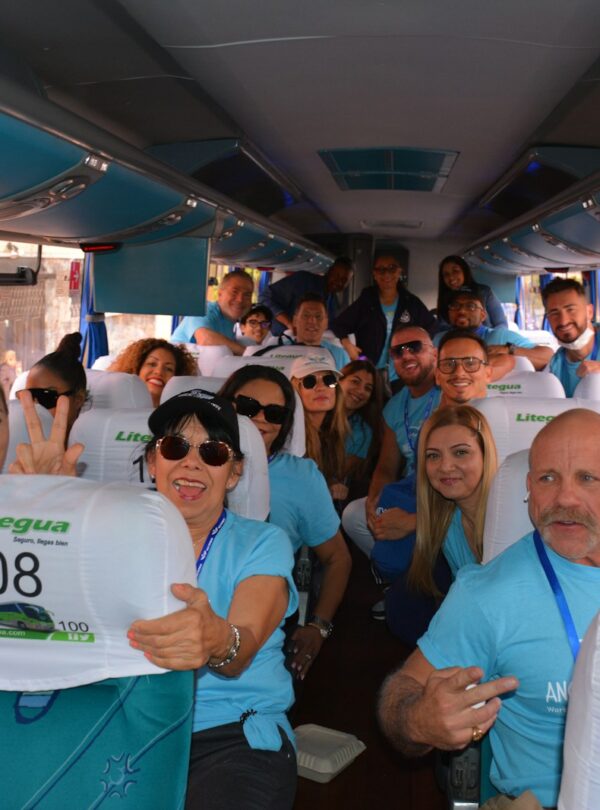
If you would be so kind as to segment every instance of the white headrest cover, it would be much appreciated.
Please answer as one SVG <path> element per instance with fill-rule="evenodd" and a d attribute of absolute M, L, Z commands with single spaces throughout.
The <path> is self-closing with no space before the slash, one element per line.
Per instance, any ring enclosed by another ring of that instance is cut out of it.
<path fill-rule="evenodd" d="M 232 352 L 230 348 L 224 345 L 206 346 L 202 346 L 195 343 L 182 343 L 181 345 L 185 347 L 196 360 L 200 373 L 207 376 L 213 375 L 215 367 L 222 357 L 232 356 Z"/>
<path fill-rule="evenodd" d="M 174 376 L 168 380 L 161 394 L 161 403 L 172 397 L 189 390 L 200 388 L 216 393 L 221 387 L 225 381 L 226 378 L 201 376 Z"/>
<path fill-rule="evenodd" d="M 304 457 L 306 450 L 306 442 L 305 419 L 302 402 L 297 391 L 294 391 L 295 397 L 295 401 L 294 418 L 291 430 L 284 444 L 283 451 L 299 457 Z"/>
<path fill-rule="evenodd" d="M 574 397 L 583 399 L 600 401 L 600 373 L 591 373 L 583 377 L 577 385 L 574 392 Z"/>
<path fill-rule="evenodd" d="M 148 417 L 152 411 L 151 407 L 137 409 L 127 409 L 93 408 L 81 414 L 74 424 L 70 435 L 69 444 L 82 443 L 85 448 L 80 458 L 79 464 L 82 477 L 95 481 L 118 481 L 149 486 L 150 480 L 144 461 L 144 447 L 151 437 L 148 427 Z"/>
<path fill-rule="evenodd" d="M 535 367 L 529 358 L 524 356 L 516 355 L 514 357 L 514 366 L 512 371 L 507 376 L 517 373 L 524 372 L 535 372 Z"/>
<path fill-rule="evenodd" d="M 29 443 L 30 441 L 21 404 L 18 400 L 10 400 L 8 404 L 9 434 L 9 441 L 4 469 L 6 472 L 9 466 L 16 458 L 16 446 L 21 443 Z M 53 422 L 53 418 L 49 411 L 36 403 L 35 408 L 40 420 L 45 435 L 48 436 Z"/>
<path fill-rule="evenodd" d="M 9 399 L 12 400 L 16 399 L 16 393 L 26 387 L 26 380 L 30 370 L 26 370 L 18 374 L 12 384 L 9 394 Z"/>
<path fill-rule="evenodd" d="M 196 583 L 192 544 L 185 522 L 172 504 L 156 493 L 128 487 L 120 483 L 101 485 L 79 479 L 54 476 L 28 476 L 25 485 L 22 476 L 3 476 L 0 489 L 0 540 L 9 574 L 6 589 L 0 597 L 0 690 L 29 691 L 70 687 L 114 677 L 162 672 L 129 644 L 125 633 L 134 619 L 158 617 L 182 608 L 182 604 L 169 593 L 173 582 Z"/>
<path fill-rule="evenodd" d="M 214 373 L 226 378 L 239 369 L 251 364 L 256 365 L 261 365 L 276 368 L 289 378 L 293 360 L 291 357 L 281 358 L 266 355 L 261 357 L 247 356 L 234 356 L 223 358 L 216 367 Z"/>
<path fill-rule="evenodd" d="M 270 511 L 270 492 L 268 472 L 268 464 L 264 442 L 259 431 L 248 417 L 238 416 L 238 421 L 240 436 L 240 446 L 244 456 L 244 464 L 243 473 L 235 488 L 228 493 L 228 507 L 235 513 L 244 517 L 265 521 Z"/>
<path fill-rule="evenodd" d="M 533 530 L 525 500 L 527 492 L 526 485 L 526 478 L 528 470 L 528 450 L 522 450 L 507 457 L 498 469 L 489 492 L 483 542 L 483 564 L 492 559 L 526 534 Z"/>
<path fill-rule="evenodd" d="M 600 760 L 600 614 L 598 614 L 589 627 L 581 646 L 574 671 L 569 698 L 563 753 L 563 766 L 562 779 L 558 805 L 559 810 L 597 810 L 600 806 L 600 772 L 597 765 Z"/>
<path fill-rule="evenodd" d="M 555 375 L 542 373 L 531 370 L 507 375 L 499 380 L 488 384 L 488 397 L 501 396 L 514 396 L 536 398 L 565 398 L 565 391 L 560 381 Z"/>
<path fill-rule="evenodd" d="M 120 372 L 98 371 L 87 370 L 87 379 L 93 408 L 135 408 L 152 407 L 152 400 L 149 392 L 144 382 L 136 375 Z"/>
<path fill-rule="evenodd" d="M 257 360 L 269 358 L 276 358 L 277 360 L 289 358 L 292 360 L 299 356 L 303 356 L 319 354 L 326 354 L 328 357 L 330 353 L 325 347 L 285 344 L 281 346 L 274 344 L 268 352 L 255 359 Z M 264 348 L 263 346 L 250 346 L 244 352 L 244 357 L 252 356 L 258 351 Z"/>
<path fill-rule="evenodd" d="M 97 358 L 92 365 L 91 370 L 102 370 L 100 371 L 108 370 L 109 366 L 113 363 L 115 359 L 115 355 L 108 354 Z"/>

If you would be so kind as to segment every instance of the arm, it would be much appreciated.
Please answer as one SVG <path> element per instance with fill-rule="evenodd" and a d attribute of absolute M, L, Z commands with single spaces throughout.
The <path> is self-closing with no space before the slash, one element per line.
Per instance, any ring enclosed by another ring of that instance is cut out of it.
<path fill-rule="evenodd" d="M 314 614 L 328 621 L 332 620 L 345 592 L 351 569 L 351 559 L 345 542 L 339 530 L 333 537 L 313 548 L 323 568 L 323 576 L 319 596 L 314 609 Z M 303 680 L 307 672 L 320 650 L 324 640 L 318 629 L 312 626 L 297 627 L 292 637 L 294 643 L 293 650 L 294 657 L 291 664 L 297 678 Z"/>
<path fill-rule="evenodd" d="M 588 360 L 583 360 L 579 365 L 576 371 L 577 377 L 583 377 L 589 374 L 594 373 L 600 373 L 600 361 Z"/>
<path fill-rule="evenodd" d="M 495 722 L 501 703 L 498 696 L 518 688 L 518 680 L 513 677 L 506 677 L 480 684 L 467 691 L 468 686 L 479 681 L 484 672 L 478 667 L 461 668 L 455 667 L 436 671 L 418 648 L 409 658 L 401 669 L 389 676 L 382 688 L 379 701 L 378 716 L 382 729 L 392 744 L 408 756 L 417 756 L 425 753 L 433 747 L 445 750 L 465 748 L 471 741 L 473 730 L 478 727 L 485 734 Z M 473 707 L 482 702 L 486 703 L 479 708 Z"/>
<path fill-rule="evenodd" d="M 528 358 L 532 363 L 537 371 L 542 370 L 550 361 L 553 355 L 553 350 L 549 347 L 538 345 L 528 347 L 512 343 L 512 356 L 522 356 Z M 497 346 L 493 345 L 488 347 L 488 356 L 492 359 L 510 357 L 509 352 L 509 348 L 505 345 Z M 514 368 L 514 361 L 512 365 Z"/>
<path fill-rule="evenodd" d="M 401 450 L 398 446 L 395 433 L 385 422 L 380 453 L 377 465 L 374 471 L 369 488 L 366 504 L 367 524 L 372 532 L 376 516 L 375 512 L 382 489 L 388 484 L 397 480 L 402 458 Z"/>
<path fill-rule="evenodd" d="M 376 540 L 396 540 L 401 539 L 412 533 L 416 532 L 416 514 L 407 511 L 398 507 L 393 507 L 374 517 L 372 532 Z"/>
<path fill-rule="evenodd" d="M 225 345 L 232 351 L 234 355 L 242 355 L 244 351 L 245 347 L 236 341 L 229 338 L 215 331 L 205 327 L 200 327 L 194 331 L 194 337 L 198 345 L 205 346 Z"/>
<path fill-rule="evenodd" d="M 199 668 L 211 660 L 217 662 L 226 658 L 232 643 L 231 623 L 238 628 L 240 636 L 239 651 L 234 660 L 217 671 L 222 675 L 234 678 L 250 665 L 257 652 L 282 621 L 288 604 L 289 596 L 286 580 L 278 576 L 257 575 L 244 580 L 236 587 L 226 619 L 215 614 L 204 591 L 186 584 L 174 584 L 171 592 L 186 604 L 186 608 L 158 619 L 134 622 L 128 633 L 130 645 L 139 650 L 153 663 L 166 669 L 183 670 Z"/>
<path fill-rule="evenodd" d="M 362 353 L 362 349 L 354 344 L 346 337 L 339 339 L 342 345 L 348 354 L 351 361 L 358 360 Z"/>

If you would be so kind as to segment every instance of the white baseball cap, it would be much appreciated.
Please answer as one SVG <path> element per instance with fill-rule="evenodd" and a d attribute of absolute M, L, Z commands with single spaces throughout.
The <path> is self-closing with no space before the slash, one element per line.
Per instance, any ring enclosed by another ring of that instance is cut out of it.
<path fill-rule="evenodd" d="M 299 357 L 291 364 L 290 376 L 301 379 L 310 374 L 325 371 L 332 373 L 338 377 L 342 375 L 336 368 L 332 355 L 328 351 L 324 351 L 318 355 L 317 353 Z"/>

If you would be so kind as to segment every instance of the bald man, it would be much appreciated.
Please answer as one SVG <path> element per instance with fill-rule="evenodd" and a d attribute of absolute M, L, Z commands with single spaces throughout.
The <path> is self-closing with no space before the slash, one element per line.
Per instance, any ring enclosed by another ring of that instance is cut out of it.
<path fill-rule="evenodd" d="M 495 787 L 507 797 L 517 797 L 514 808 L 556 808 L 562 763 L 562 746 L 569 689 L 578 644 L 600 606 L 600 414 L 578 408 L 559 415 L 538 434 L 531 448 L 527 485 L 530 517 L 537 531 L 527 535 L 485 566 L 468 566 L 461 572 L 416 650 L 401 669 L 389 677 L 382 690 L 379 711 L 380 723 L 392 743 L 409 755 L 419 755 L 434 747 L 449 750 L 462 748 L 489 732 L 493 759 L 490 777 Z M 560 609 L 547 573 L 548 565 L 565 596 L 566 610 Z M 514 807 L 509 799 L 494 798 L 483 806 L 489 808 Z M 568 633 L 569 616 L 575 632 Z"/>

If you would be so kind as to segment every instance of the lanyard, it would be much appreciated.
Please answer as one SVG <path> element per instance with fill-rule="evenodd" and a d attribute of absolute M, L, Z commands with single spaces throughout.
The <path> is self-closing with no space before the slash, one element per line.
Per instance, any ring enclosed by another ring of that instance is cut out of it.
<path fill-rule="evenodd" d="M 416 452 L 416 444 L 411 437 L 410 433 L 409 414 L 409 402 L 411 398 L 409 394 L 405 400 L 404 417 L 404 425 L 405 431 L 409 445 L 414 455 Z M 435 385 L 431 390 L 427 403 L 424 416 L 420 424 L 422 424 L 427 420 L 431 413 L 436 392 Z"/>
<path fill-rule="evenodd" d="M 210 550 L 215 539 L 225 522 L 227 515 L 226 511 L 224 508 L 216 523 L 210 531 L 205 542 L 202 550 L 196 562 L 197 579 L 199 577 L 209 553 Z"/>
<path fill-rule="evenodd" d="M 590 359 L 593 361 L 597 361 L 598 354 L 600 347 L 600 331 L 598 331 L 595 336 L 594 345 Z"/>
<path fill-rule="evenodd" d="M 536 550 L 542 566 L 552 590 L 563 621 L 574 660 L 576 660 L 580 646 L 580 642 L 566 598 L 546 551 L 545 546 L 537 530 L 534 533 L 534 541 Z"/>

